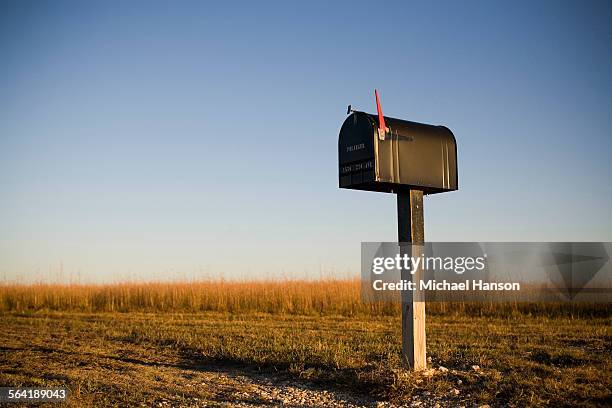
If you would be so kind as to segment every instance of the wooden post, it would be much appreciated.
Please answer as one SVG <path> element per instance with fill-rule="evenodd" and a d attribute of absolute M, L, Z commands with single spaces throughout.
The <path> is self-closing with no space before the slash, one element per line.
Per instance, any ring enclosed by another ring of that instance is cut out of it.
<path fill-rule="evenodd" d="M 401 301 L 402 313 L 402 361 L 409 369 L 416 370 L 426 369 L 426 355 L 425 310 L 424 292 L 418 288 L 414 291 L 402 291 Z M 402 243 L 423 244 L 424 240 L 423 193 L 420 189 L 397 192 L 398 232 L 398 242 Z M 418 285 L 423 276 L 423 271 L 420 267 L 413 275 L 407 270 L 401 270 L 401 280 L 410 280 Z M 413 246 L 413 253 L 408 255 L 416 257 L 421 255 L 420 250 Z M 404 251 L 400 244 L 400 251 L 403 255 Z"/>

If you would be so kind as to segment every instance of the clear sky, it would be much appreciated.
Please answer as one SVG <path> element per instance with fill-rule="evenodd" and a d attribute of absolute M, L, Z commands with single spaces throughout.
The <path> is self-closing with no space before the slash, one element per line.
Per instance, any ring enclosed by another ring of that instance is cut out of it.
<path fill-rule="evenodd" d="M 380 89 L 385 115 L 451 127 L 458 141 L 460 191 L 425 198 L 427 241 L 612 241 L 612 3 L 608 1 L 444 2 L 274 2 L 117 2 L 9 1 L 0 1 L 0 278 L 13 281 L 69 279 L 87 281 L 189 279 L 222 275 L 229 278 L 357 275 L 361 241 L 396 241 L 395 196 L 337 188 L 337 137 L 349 102 L 361 110 L 374 111 L 373 88 Z"/>

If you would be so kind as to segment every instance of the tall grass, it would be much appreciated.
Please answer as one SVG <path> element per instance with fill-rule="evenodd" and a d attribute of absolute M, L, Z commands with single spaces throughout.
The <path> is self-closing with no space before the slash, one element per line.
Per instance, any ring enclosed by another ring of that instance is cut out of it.
<path fill-rule="evenodd" d="M 307 315 L 376 316 L 395 316 L 400 314 L 400 305 L 392 303 L 364 303 L 360 297 L 360 280 L 349 280 L 303 281 L 299 280 L 238 282 L 222 281 L 213 281 L 189 283 L 127 283 L 103 285 L 62 284 L 0 284 L 0 312 L 24 312 L 44 310 L 55 311 L 100 312 L 178 312 L 193 313 L 210 311 L 232 313 L 266 313 Z M 542 303 L 455 303 L 427 303 L 427 313 L 434 314 L 461 313 L 471 315 L 505 316 L 514 313 L 523 313 L 550 316 L 554 315 L 609 316 L 612 308 L 609 304 L 580 304 Z"/>
<path fill-rule="evenodd" d="M 336 280 L 314 281 L 294 281 L 270 281 L 236 282 L 221 281 L 188 283 L 129 283 L 106 285 L 64 285 L 52 284 L 6 285 L 0 286 L 0 310 L 7 311 L 53 310 L 58 311 L 107 312 L 131 312 L 135 311 L 156 312 L 192 312 L 211 311 L 235 313 L 240 312 L 251 312 L 297 314 L 336 314 L 347 315 L 367 313 L 383 313 L 390 307 L 380 304 L 365 305 L 360 302 L 360 283 L 356 280 L 342 281 Z"/>

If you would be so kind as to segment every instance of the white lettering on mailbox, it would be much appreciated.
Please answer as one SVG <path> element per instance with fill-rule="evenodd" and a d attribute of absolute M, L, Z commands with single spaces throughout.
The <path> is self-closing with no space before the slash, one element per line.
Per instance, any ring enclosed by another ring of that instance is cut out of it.
<path fill-rule="evenodd" d="M 353 146 L 347 146 L 346 149 L 347 152 L 351 152 L 359 150 L 365 149 L 365 147 L 364 143 L 360 143 L 362 144 L 351 145 Z"/>
<path fill-rule="evenodd" d="M 343 165 L 340 169 L 342 174 L 350 173 L 351 172 L 367 170 L 373 169 L 373 162 L 374 161 L 370 160 L 369 161 L 352 164 L 344 166 Z"/>

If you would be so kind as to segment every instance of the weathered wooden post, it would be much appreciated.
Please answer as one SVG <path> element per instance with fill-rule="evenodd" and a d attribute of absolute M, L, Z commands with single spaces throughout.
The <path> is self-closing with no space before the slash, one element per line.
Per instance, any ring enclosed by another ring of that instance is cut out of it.
<path fill-rule="evenodd" d="M 425 304 L 424 293 L 418 288 L 413 291 L 402 291 L 401 295 L 402 325 L 402 361 L 408 367 L 415 370 L 421 370 L 426 368 L 426 344 L 425 321 Z M 406 250 L 411 251 L 410 256 L 420 257 L 417 244 L 424 244 L 424 238 L 423 192 L 419 190 L 410 190 L 397 193 L 398 241 L 400 245 L 400 254 L 404 254 Z M 401 274 L 401 280 L 410 280 L 418 284 L 423 276 L 423 268 L 418 268 L 413 275 L 408 270 L 402 269 Z M 402 246 L 403 243 L 413 244 L 408 246 Z"/>
<path fill-rule="evenodd" d="M 397 193 L 398 238 L 401 253 L 410 249 L 412 257 L 420 257 L 424 240 L 423 195 L 458 190 L 456 139 L 449 128 L 383 117 L 377 90 L 376 92 L 377 115 L 353 110 L 349 105 L 348 116 L 342 125 L 338 142 L 339 160 L 339 187 L 344 188 L 371 191 Z M 402 359 L 406 366 L 414 370 L 426 369 L 425 305 L 424 292 L 418 289 L 419 282 L 423 277 L 423 271 L 420 267 L 413 275 L 407 270 L 402 270 L 401 279 L 415 281 L 417 289 L 402 291 Z"/>

